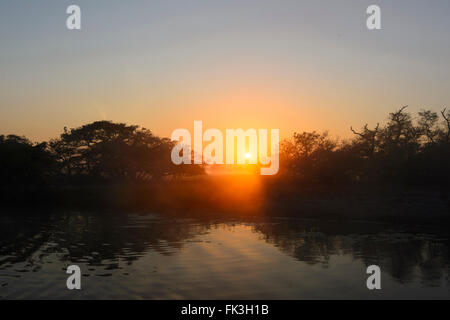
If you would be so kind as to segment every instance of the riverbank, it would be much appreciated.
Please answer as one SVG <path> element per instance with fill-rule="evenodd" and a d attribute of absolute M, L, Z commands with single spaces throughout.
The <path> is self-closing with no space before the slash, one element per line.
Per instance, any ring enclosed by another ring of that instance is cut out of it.
<path fill-rule="evenodd" d="M 78 186 L 53 186 L 12 190 L 3 188 L 1 195 L 2 211 L 58 211 L 69 210 L 111 212 L 135 212 L 139 213 L 158 212 L 185 217 L 217 216 L 221 217 L 284 216 L 304 218 L 350 220 L 437 224 L 450 223 L 450 190 L 442 187 L 427 188 L 423 187 L 375 185 L 304 186 L 277 182 L 276 180 L 262 180 L 258 177 L 247 176 L 236 178 L 207 178 L 178 181 L 164 181 L 148 184 L 129 184 Z"/>

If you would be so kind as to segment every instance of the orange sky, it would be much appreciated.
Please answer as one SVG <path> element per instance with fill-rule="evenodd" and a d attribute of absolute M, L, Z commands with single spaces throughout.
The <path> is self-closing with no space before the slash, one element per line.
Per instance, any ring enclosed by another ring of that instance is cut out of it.
<path fill-rule="evenodd" d="M 132 2 L 128 3 L 78 0 L 85 19 L 81 31 L 67 31 L 64 22 L 65 5 L 62 1 L 46 5 L 18 0 L 0 4 L 0 39 L 5 45 L 0 52 L 0 134 L 21 134 L 39 142 L 57 137 L 65 127 L 77 127 L 96 120 L 109 120 L 144 126 L 159 135 L 168 137 L 175 128 L 193 129 L 193 120 L 202 120 L 205 128 L 255 128 L 280 129 L 280 138 L 291 136 L 294 131 L 329 130 L 332 136 L 351 137 L 350 126 L 358 128 L 367 123 L 372 126 L 387 119 L 388 113 L 407 104 L 411 113 L 424 108 L 441 109 L 450 103 L 449 74 L 450 39 L 447 34 L 450 20 L 444 15 L 449 5 L 446 1 L 430 7 L 415 0 L 408 1 L 408 11 L 398 2 L 379 0 L 386 18 L 382 30 L 371 32 L 365 26 L 366 2 L 306 1 L 287 1 L 282 4 L 274 0 L 254 1 Z"/>

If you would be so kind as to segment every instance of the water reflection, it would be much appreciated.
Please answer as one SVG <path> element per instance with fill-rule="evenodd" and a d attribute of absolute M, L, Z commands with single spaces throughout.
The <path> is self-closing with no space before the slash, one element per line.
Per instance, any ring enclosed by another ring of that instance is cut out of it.
<path fill-rule="evenodd" d="M 446 279 L 449 286 L 448 270 L 449 266 L 449 239 L 443 230 L 426 230 L 415 228 L 410 228 L 409 232 L 390 229 L 384 225 L 365 223 L 343 222 L 321 222 L 318 226 L 317 223 L 304 221 L 300 223 L 268 223 L 255 225 L 255 230 L 263 235 L 264 240 L 274 245 L 298 260 L 311 264 L 320 264 L 327 266 L 332 255 L 349 255 L 355 260 L 362 260 L 366 266 L 374 264 L 379 265 L 381 269 L 388 272 L 394 278 L 401 283 L 407 283 L 413 281 L 415 277 L 419 277 L 425 286 L 439 286 L 442 279 Z"/>
<path fill-rule="evenodd" d="M 185 240 L 206 233 L 210 224 L 199 224 L 191 223 L 187 220 L 163 220 L 154 215 L 138 216 L 128 216 L 124 215 L 111 217 L 76 213 L 54 217 L 15 219 L 6 219 L 1 223 L 0 250 L 0 271 L 12 264 L 24 261 L 28 262 L 27 267 L 38 265 L 38 262 L 48 255 L 57 254 L 60 261 L 73 263 L 82 262 L 92 266 L 105 266 L 107 270 L 119 268 L 117 262 L 119 258 L 129 265 L 144 255 L 147 251 L 151 250 L 163 255 L 171 255 L 182 249 Z M 34 255 L 36 251 L 40 253 L 36 262 Z M 24 268 L 23 272 L 32 271 Z M 105 262 L 113 262 L 105 265 Z"/>
<path fill-rule="evenodd" d="M 188 298 L 195 299 L 216 298 L 220 299 L 241 298 L 297 299 L 304 298 L 409 298 L 422 297 L 449 298 L 449 235 L 447 231 L 422 228 L 399 229 L 384 225 L 365 223 L 321 222 L 289 219 L 273 219 L 262 221 L 205 221 L 169 218 L 157 215 L 103 215 L 83 213 L 68 213 L 55 216 L 25 217 L 1 217 L 0 222 L 0 297 L 5 298 Z M 365 288 L 365 266 L 378 264 L 384 273 L 382 293 L 373 294 Z M 83 290 L 73 293 L 65 288 L 66 269 L 69 264 L 79 264 L 83 272 Z"/>

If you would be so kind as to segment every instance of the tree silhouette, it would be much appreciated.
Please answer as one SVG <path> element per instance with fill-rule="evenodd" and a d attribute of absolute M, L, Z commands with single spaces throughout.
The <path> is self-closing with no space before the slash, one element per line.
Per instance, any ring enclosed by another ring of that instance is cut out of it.
<path fill-rule="evenodd" d="M 439 113 L 429 110 L 421 110 L 416 118 L 412 117 L 406 106 L 389 114 L 386 125 L 377 124 L 372 130 L 366 123 L 360 130 L 349 129 L 355 134 L 353 139 L 345 141 L 330 138 L 327 132 L 322 133 L 312 132 L 295 133 L 291 139 L 286 139 L 280 143 L 280 168 L 279 181 L 297 181 L 306 184 L 371 183 L 449 185 L 450 167 L 450 110 L 444 109 Z M 1 184 L 6 185 L 72 184 L 82 182 L 90 184 L 127 182 L 136 183 L 148 182 L 167 177 L 178 177 L 204 174 L 203 165 L 174 165 L 169 157 L 175 142 L 154 135 L 150 130 L 133 125 L 108 121 L 97 121 L 77 128 L 65 129 L 58 139 L 53 139 L 48 143 L 33 143 L 24 137 L 14 135 L 0 136 L 0 172 Z"/>
<path fill-rule="evenodd" d="M 0 135 L 0 183 L 7 186 L 28 185 L 41 185 L 50 177 L 55 174 L 55 162 L 53 157 L 47 150 L 47 143 L 42 143 L 34 144 L 27 139 L 16 135 L 7 135 L 9 136 Z"/>
<path fill-rule="evenodd" d="M 356 136 L 350 141 L 334 141 L 328 138 L 327 133 L 321 134 L 314 132 L 295 133 L 292 139 L 285 140 L 281 144 L 282 173 L 306 183 L 314 182 L 327 184 L 339 182 L 359 182 L 432 184 L 449 185 L 450 171 L 448 164 L 450 160 L 450 112 L 441 111 L 443 121 L 440 122 L 438 114 L 430 110 L 423 110 L 419 112 L 417 121 L 406 111 L 407 105 L 389 114 L 388 121 L 384 127 L 378 123 L 374 129 L 370 129 L 367 124 L 359 131 L 349 128 Z"/>
<path fill-rule="evenodd" d="M 170 159 L 170 152 L 173 144 L 168 138 L 160 138 L 152 134 L 150 130 L 133 125 L 127 125 L 123 123 L 114 123 L 110 121 L 98 121 L 70 130 L 66 129 L 59 139 L 55 139 L 50 142 L 50 148 L 60 163 L 64 173 L 70 175 L 83 175 L 96 180 L 111 181 L 143 181 L 179 172 L 172 163 Z"/>

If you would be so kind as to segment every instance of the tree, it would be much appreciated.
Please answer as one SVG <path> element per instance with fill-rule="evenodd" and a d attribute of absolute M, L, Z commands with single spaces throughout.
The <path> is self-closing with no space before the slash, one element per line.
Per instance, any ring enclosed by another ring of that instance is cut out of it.
<path fill-rule="evenodd" d="M 46 180 L 55 173 L 55 162 L 51 154 L 48 152 L 46 143 L 33 143 L 24 137 L 13 135 L 4 136 L 0 135 L 0 183 L 8 186 L 15 185 L 39 185 L 45 183 Z"/>
<path fill-rule="evenodd" d="M 437 126 L 438 121 L 438 117 L 437 113 L 430 110 L 423 110 L 419 112 L 418 128 L 420 132 L 425 138 L 425 144 L 431 144 L 435 143 L 436 139 L 439 134 L 439 129 Z"/>
<path fill-rule="evenodd" d="M 443 108 L 445 109 L 441 111 L 441 114 L 444 119 L 446 128 L 442 130 L 442 134 L 441 135 L 442 139 L 441 139 L 443 142 L 448 144 L 450 141 L 450 111 L 449 109 L 446 113 L 446 108 Z"/>
<path fill-rule="evenodd" d="M 449 184 L 450 178 L 450 112 L 445 109 L 441 112 L 443 121 L 439 123 L 439 117 L 437 113 L 430 110 L 421 110 L 415 120 L 406 110 L 407 106 L 389 114 L 388 122 L 383 126 L 377 124 L 374 129 L 370 129 L 366 123 L 359 132 L 350 127 L 355 136 L 352 140 L 345 142 L 340 142 L 329 139 L 327 134 L 320 134 L 312 132 L 295 133 L 293 137 L 282 142 L 280 151 L 281 171 L 304 182 L 314 182 L 327 183 L 353 181 L 401 183 L 432 184 Z"/>
<path fill-rule="evenodd" d="M 70 175 L 86 176 L 96 180 L 111 181 L 145 181 L 181 171 L 171 162 L 170 154 L 173 144 L 169 139 L 156 137 L 150 130 L 134 125 L 127 125 L 123 123 L 114 123 L 110 121 L 97 121 L 78 128 L 67 130 L 66 128 L 60 138 L 51 141 L 50 146 L 62 167 L 64 173 Z M 188 173 L 192 171 L 186 170 L 183 173 Z"/>
<path fill-rule="evenodd" d="M 361 132 L 356 132 L 351 126 L 350 128 L 353 133 L 358 136 L 356 143 L 360 148 L 362 153 L 362 157 L 372 158 L 379 148 L 380 139 L 379 135 L 380 133 L 379 128 L 379 124 L 372 130 L 368 128 L 368 124 L 365 124 Z"/>

